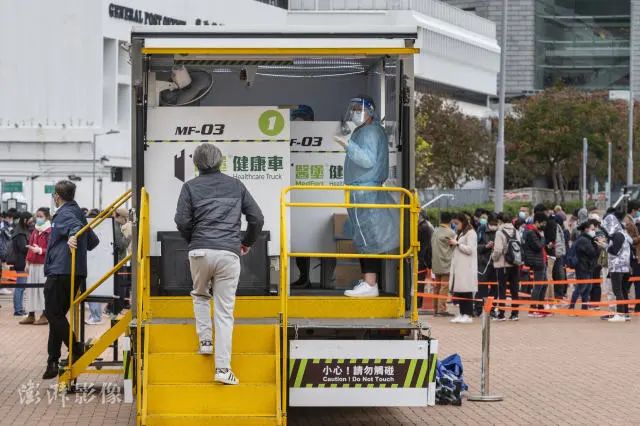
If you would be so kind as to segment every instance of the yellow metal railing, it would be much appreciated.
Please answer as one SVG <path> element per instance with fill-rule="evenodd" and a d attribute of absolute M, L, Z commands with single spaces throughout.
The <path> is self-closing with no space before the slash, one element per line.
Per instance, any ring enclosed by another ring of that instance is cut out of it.
<path fill-rule="evenodd" d="M 142 337 L 143 331 L 143 327 L 142 322 L 148 318 L 148 312 L 150 293 L 149 280 L 150 268 L 149 259 L 150 237 L 149 195 L 145 188 L 142 188 L 140 197 L 139 210 L 137 249 L 136 305 L 136 403 L 138 419 L 137 424 L 146 424 L 147 406 L 148 399 L 146 390 L 148 382 L 148 368 L 143 368 L 143 361 L 148 360 L 149 340 L 148 336 Z"/>
<path fill-rule="evenodd" d="M 419 243 L 417 237 L 418 217 L 420 210 L 417 194 L 403 188 L 394 187 L 346 186 L 291 186 L 286 188 L 281 192 L 280 203 L 280 295 L 281 313 L 280 318 L 282 330 L 282 398 L 283 414 L 286 420 L 286 412 L 288 384 L 288 349 L 287 345 L 289 289 L 289 281 L 288 270 L 290 257 L 330 258 L 343 259 L 357 259 L 368 258 L 394 260 L 412 259 L 412 294 L 411 321 L 417 324 L 418 318 L 417 303 L 418 259 Z M 288 252 L 286 218 L 289 207 L 302 208 L 356 208 L 379 209 L 400 209 L 399 238 L 399 250 L 397 254 L 322 253 L 308 252 Z M 292 191 L 298 190 L 313 191 L 344 191 L 344 203 L 329 203 L 287 202 L 287 195 Z M 351 203 L 350 198 L 351 191 L 369 191 L 392 192 L 401 194 L 399 204 L 365 204 Z M 400 264 L 398 280 L 399 284 L 398 296 L 399 306 L 398 316 L 405 315 L 404 290 L 404 265 Z M 409 247 L 405 251 L 405 213 L 408 209 L 409 219 L 410 236 Z"/>
<path fill-rule="evenodd" d="M 68 374 L 63 375 L 61 382 L 69 382 L 75 378 L 73 372 L 74 352 L 73 354 L 74 338 L 74 334 L 79 335 L 80 303 L 86 299 L 89 295 L 111 276 L 117 272 L 131 258 L 130 254 L 106 273 L 94 284 L 87 290 L 80 294 L 76 294 L 82 289 L 76 287 L 76 261 L 77 249 L 71 249 L 70 303 L 69 318 L 69 341 L 68 362 L 66 368 Z M 73 236 L 78 239 L 90 229 L 94 229 L 98 226 L 106 219 L 113 216 L 114 212 L 131 198 L 132 192 L 129 190 L 120 196 Z"/>

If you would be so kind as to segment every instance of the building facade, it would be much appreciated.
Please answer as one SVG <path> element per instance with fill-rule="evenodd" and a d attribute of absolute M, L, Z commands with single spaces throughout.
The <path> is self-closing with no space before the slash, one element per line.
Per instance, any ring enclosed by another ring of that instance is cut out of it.
<path fill-rule="evenodd" d="M 51 186 L 60 179 L 74 179 L 78 187 L 77 198 L 80 206 L 101 208 L 131 186 L 131 100 L 130 63 L 128 51 L 131 27 L 144 25 L 226 25 L 230 26 L 339 25 L 413 25 L 418 31 L 418 46 L 422 52 L 415 58 L 415 72 L 418 89 L 447 91 L 470 113 L 477 116 L 489 116 L 488 98 L 495 95 L 500 52 L 496 39 L 496 28 L 492 22 L 436 0 L 233 0 L 185 0 L 181 2 L 166 0 L 67 0 L 63 2 L 39 2 L 36 8 L 29 2 L 17 0 L 0 1 L 0 37 L 4 40 L 0 74 L 3 84 L 3 94 L 0 98 L 0 180 L 8 184 L 4 195 L 0 189 L 3 210 L 7 208 L 9 199 L 33 209 L 51 204 Z"/>
<path fill-rule="evenodd" d="M 506 91 L 509 96 L 515 96 L 545 89 L 559 83 L 587 90 L 629 90 L 630 74 L 633 79 L 633 89 L 636 94 L 640 89 L 640 56 L 636 53 L 640 45 L 640 0 L 508 0 Z M 448 3 L 496 22 L 498 40 L 502 38 L 501 20 L 503 0 L 443 0 Z"/>

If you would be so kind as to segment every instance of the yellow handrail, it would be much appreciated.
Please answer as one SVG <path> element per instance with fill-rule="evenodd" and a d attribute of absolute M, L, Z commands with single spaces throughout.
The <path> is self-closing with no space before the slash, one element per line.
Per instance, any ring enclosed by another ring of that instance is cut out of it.
<path fill-rule="evenodd" d="M 146 310 L 148 305 L 147 300 L 148 287 L 147 284 L 148 277 L 147 272 L 148 255 L 149 211 L 149 203 L 148 194 L 145 188 L 141 189 L 138 228 L 137 251 L 136 255 L 137 259 L 136 306 L 137 304 L 136 329 L 136 400 L 137 412 L 139 423 L 146 424 L 147 396 L 147 392 L 142 393 L 142 388 L 146 387 L 148 375 L 143 373 L 142 362 L 147 359 L 149 338 L 146 335 L 143 343 L 142 336 L 142 321 L 147 318 Z M 143 368 L 146 374 L 147 368 Z"/>
<path fill-rule="evenodd" d="M 286 421 L 286 416 L 288 385 L 288 308 L 289 290 L 288 265 L 290 257 L 336 258 L 369 258 L 394 260 L 399 260 L 399 289 L 398 293 L 399 305 L 399 317 L 405 313 L 404 288 L 404 270 L 403 259 L 412 259 L 412 296 L 411 321 L 416 324 L 418 320 L 417 301 L 417 259 L 419 248 L 417 237 L 418 214 L 420 210 L 417 198 L 417 194 L 404 188 L 388 187 L 356 186 L 290 186 L 282 190 L 280 200 L 280 293 L 282 337 L 282 410 L 283 416 Z M 288 207 L 305 208 L 360 208 L 383 209 L 399 209 L 400 213 L 399 236 L 399 247 L 398 254 L 373 254 L 339 253 L 289 252 L 287 245 L 286 211 Z M 334 191 L 344 191 L 345 196 L 344 203 L 327 203 L 287 202 L 286 197 L 288 193 L 295 190 Z M 350 202 L 350 191 L 370 191 L 393 192 L 400 194 L 400 202 L 396 204 L 359 204 Z M 408 249 L 404 251 L 405 210 L 409 211 L 410 244 Z"/>
<path fill-rule="evenodd" d="M 75 287 L 76 273 L 76 255 L 77 249 L 71 249 L 70 303 L 69 318 L 69 341 L 67 370 L 71 370 L 73 362 L 73 346 L 74 341 L 73 337 L 74 333 L 79 331 L 79 325 L 78 321 L 79 315 L 79 311 L 77 317 L 75 311 L 80 308 L 76 302 L 76 295 L 77 291 Z M 107 218 L 112 216 L 117 209 L 130 199 L 132 195 L 132 191 L 128 190 L 108 206 L 74 235 L 76 239 L 80 238 L 87 230 L 92 229 L 98 226 Z M 90 291 L 83 293 L 83 300 L 100 285 L 92 285 Z M 102 277 L 100 284 L 106 280 L 112 274 L 108 274 Z M 109 272 L 115 272 L 115 268 Z"/>

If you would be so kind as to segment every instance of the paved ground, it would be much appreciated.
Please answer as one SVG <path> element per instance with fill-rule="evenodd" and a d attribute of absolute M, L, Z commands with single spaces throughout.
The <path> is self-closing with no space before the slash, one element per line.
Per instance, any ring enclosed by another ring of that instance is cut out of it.
<path fill-rule="evenodd" d="M 492 390 L 505 396 L 505 401 L 498 403 L 474 403 L 465 401 L 462 407 L 440 406 L 424 409 L 295 409 L 290 414 L 290 425 L 324 425 L 471 424 L 610 424 L 640 424 L 640 407 L 637 402 L 640 391 L 640 317 L 629 323 L 613 324 L 590 318 L 553 317 L 546 319 L 523 319 L 517 323 L 494 323 L 492 329 Z M 0 425 L 119 425 L 134 424 L 135 406 L 114 401 L 112 389 L 101 389 L 103 381 L 122 386 L 122 380 L 104 376 L 88 377 L 82 380 L 96 382 L 95 393 L 79 399 L 71 395 L 63 407 L 61 399 L 48 401 L 53 394 L 41 379 L 45 361 L 47 327 L 19 326 L 11 315 L 11 301 L 0 298 L 0 395 Z M 457 351 L 462 355 L 472 394 L 478 390 L 481 333 L 479 322 L 471 325 L 452 325 L 445 319 L 438 318 L 433 323 L 433 335 L 439 339 L 441 357 Z M 28 392 L 38 385 L 40 402 L 29 401 L 29 396 L 37 396 L 38 392 Z"/>

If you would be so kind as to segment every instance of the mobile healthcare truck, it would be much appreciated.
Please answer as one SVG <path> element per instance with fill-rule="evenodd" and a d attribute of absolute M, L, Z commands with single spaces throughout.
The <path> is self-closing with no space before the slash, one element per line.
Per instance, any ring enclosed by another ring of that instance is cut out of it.
<path fill-rule="evenodd" d="M 222 424 L 227 425 L 286 424 L 289 407 L 338 406 L 426 406 L 434 403 L 437 343 L 419 321 L 416 307 L 418 201 L 414 191 L 413 59 L 416 27 L 310 27 L 260 28 L 200 27 L 142 28 L 132 33 L 131 45 L 133 104 L 132 143 L 134 179 L 133 196 L 138 219 L 135 228 L 132 337 L 138 424 Z M 266 224 L 254 249 L 243 259 L 235 313 L 232 368 L 242 383 L 236 387 L 213 384 L 213 360 L 197 354 L 198 342 L 194 325 L 187 247 L 176 230 L 173 218 L 182 184 L 197 175 L 191 158 L 196 147 L 204 142 L 217 145 L 225 156 L 220 170 L 242 181 L 263 210 Z M 347 225 L 347 208 L 363 208 L 348 196 L 355 188 L 344 185 L 344 149 L 333 136 L 349 134 L 342 115 L 351 98 L 364 94 L 373 99 L 389 144 L 389 178 L 380 190 L 390 194 L 394 204 L 365 205 L 371 209 L 395 209 L 399 214 L 397 251 L 363 255 L 355 253 Z M 358 257 L 383 259 L 379 297 L 349 298 L 343 294 L 359 277 Z M 301 120 L 292 119 L 292 111 L 302 108 L 313 113 Z"/>

